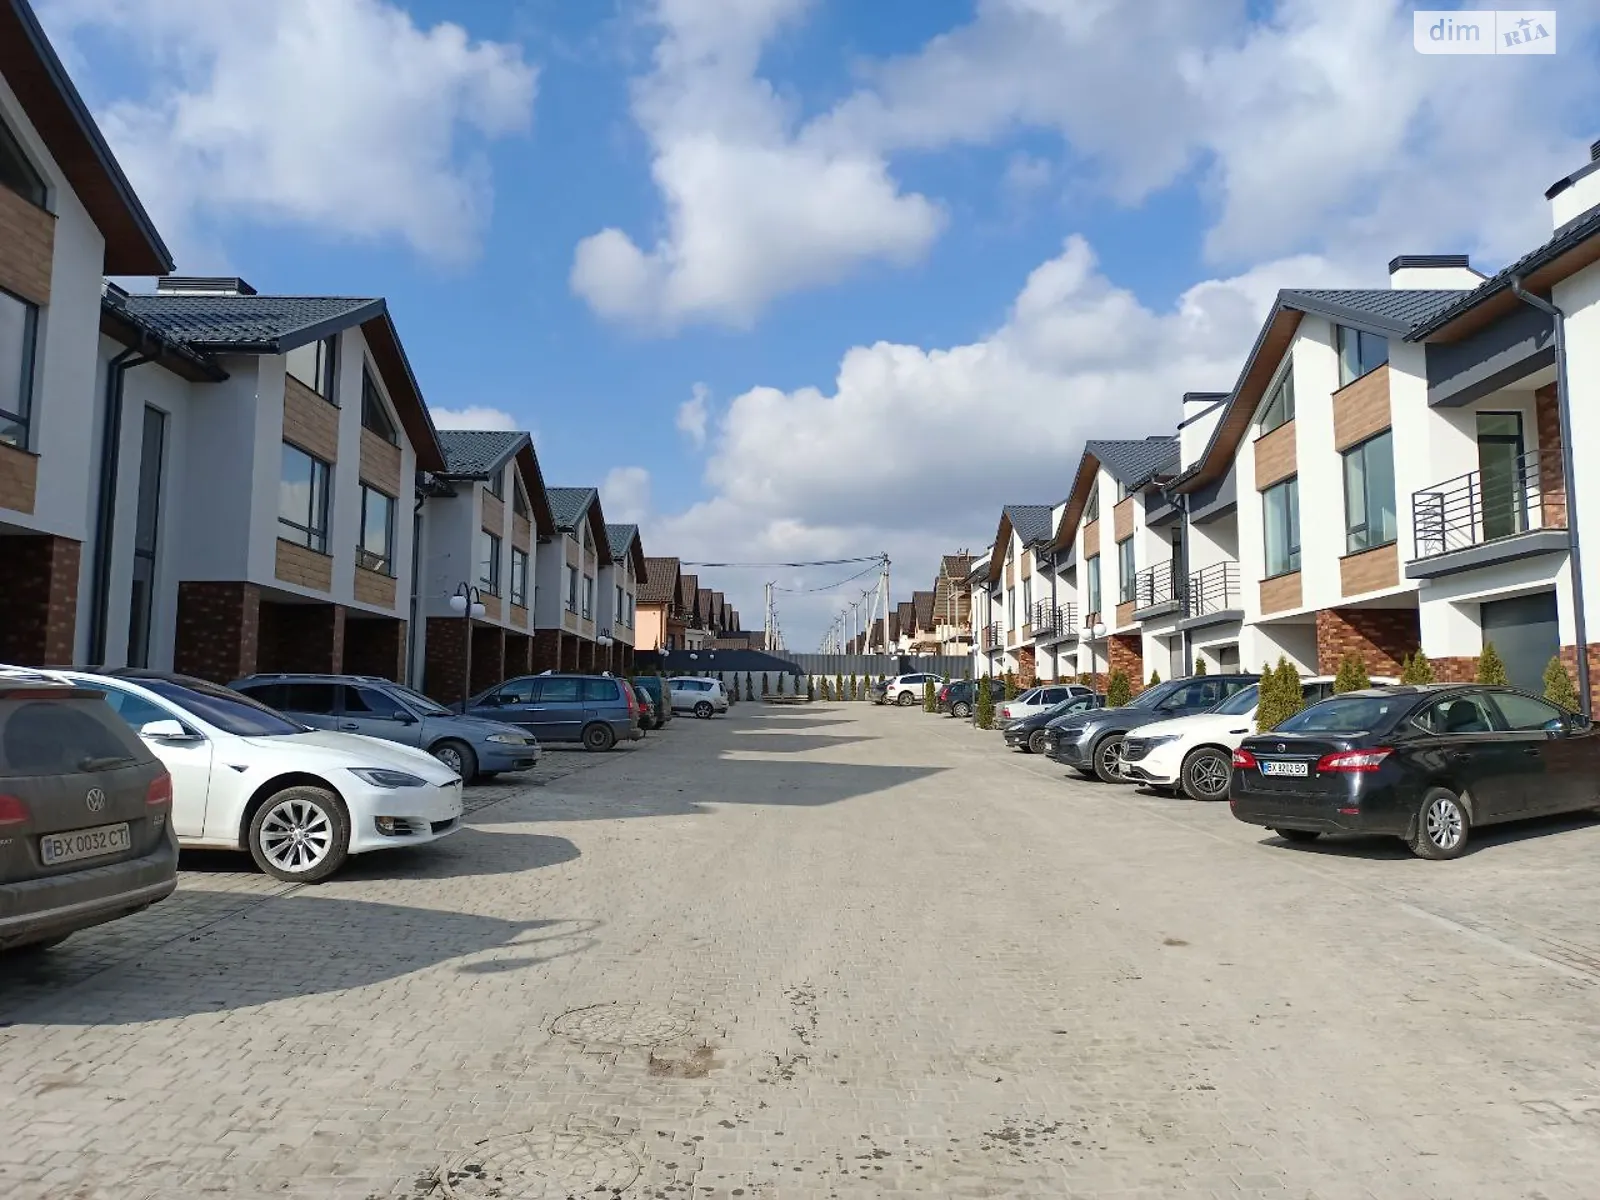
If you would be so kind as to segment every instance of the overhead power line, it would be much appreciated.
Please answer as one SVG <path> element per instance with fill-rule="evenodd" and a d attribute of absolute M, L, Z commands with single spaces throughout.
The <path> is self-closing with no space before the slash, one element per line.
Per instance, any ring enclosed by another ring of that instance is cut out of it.
<path fill-rule="evenodd" d="M 775 590 L 793 594 L 810 594 L 830 591 L 863 577 L 878 569 L 878 565 L 881 560 L 874 559 L 866 568 L 846 578 L 821 587 L 801 589 L 795 588 L 787 588 L 775 585 Z"/>
<path fill-rule="evenodd" d="M 699 562 L 683 561 L 681 565 L 702 568 L 741 569 L 769 569 L 848 565 L 859 563 L 877 563 L 882 561 L 883 555 L 792 562 Z"/>

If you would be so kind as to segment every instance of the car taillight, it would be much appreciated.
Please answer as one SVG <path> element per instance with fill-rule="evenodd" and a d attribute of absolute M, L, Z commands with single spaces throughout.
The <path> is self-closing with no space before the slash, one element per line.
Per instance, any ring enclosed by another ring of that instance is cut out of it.
<path fill-rule="evenodd" d="M 1322 756 L 1317 762 L 1315 770 L 1319 773 L 1367 773 L 1376 772 L 1384 761 L 1393 751 L 1389 748 L 1376 748 L 1368 750 L 1336 752 Z"/>
<path fill-rule="evenodd" d="M 0 794 L 0 827 L 8 825 L 25 823 L 29 820 L 31 815 L 27 806 L 21 799 L 10 795 Z"/>
<path fill-rule="evenodd" d="M 146 794 L 145 801 L 148 806 L 170 805 L 173 800 L 173 788 L 170 774 L 164 773 L 151 781 Z"/>
<path fill-rule="evenodd" d="M 1232 768 L 1236 770 L 1257 768 L 1258 764 L 1256 757 L 1248 750 L 1240 748 L 1233 752 L 1231 762 Z"/>

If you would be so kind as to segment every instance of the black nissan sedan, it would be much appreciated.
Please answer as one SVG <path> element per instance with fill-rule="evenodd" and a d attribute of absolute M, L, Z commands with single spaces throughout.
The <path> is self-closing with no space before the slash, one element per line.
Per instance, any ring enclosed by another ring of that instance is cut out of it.
<path fill-rule="evenodd" d="M 1464 853 L 1475 826 L 1600 806 L 1600 734 L 1588 718 L 1512 688 L 1473 685 L 1432 685 L 1424 687 L 1386 687 L 1343 694 L 1309 707 L 1268 732 L 1246 738 L 1233 756 L 1230 804 L 1236 819 L 1271 828 L 1289 841 L 1305 843 L 1327 833 L 1383 834 L 1401 838 L 1418 857 L 1444 860 Z"/>

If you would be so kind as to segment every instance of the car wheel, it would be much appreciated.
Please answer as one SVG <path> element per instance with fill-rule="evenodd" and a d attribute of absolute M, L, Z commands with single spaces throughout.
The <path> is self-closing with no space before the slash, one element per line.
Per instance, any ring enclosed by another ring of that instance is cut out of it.
<path fill-rule="evenodd" d="M 1120 783 L 1125 781 L 1117 768 L 1118 756 L 1124 737 L 1119 734 L 1108 734 L 1093 746 L 1092 761 L 1095 776 L 1101 781 L 1107 783 Z"/>
<path fill-rule="evenodd" d="M 1319 831 L 1291 829 L 1275 829 L 1274 833 L 1286 841 L 1298 844 L 1308 844 L 1317 840 L 1321 836 Z"/>
<path fill-rule="evenodd" d="M 709 719 L 713 714 L 714 710 L 712 704 L 707 701 L 700 701 L 693 707 L 693 712 L 696 717 L 702 719 Z"/>
<path fill-rule="evenodd" d="M 597 722 L 585 727 L 580 738 L 586 750 L 593 751 L 608 751 L 616 744 L 616 734 L 609 725 Z"/>
<path fill-rule="evenodd" d="M 455 740 L 446 740 L 435 745 L 430 751 L 434 757 L 458 775 L 464 783 L 472 781 L 477 775 L 477 756 L 470 746 L 463 742 Z"/>
<path fill-rule="evenodd" d="M 289 787 L 268 798 L 255 814 L 248 829 L 248 848 L 257 865 L 270 876 L 286 882 L 317 882 L 330 876 L 342 866 L 348 856 L 350 832 L 348 815 L 338 797 L 328 789 L 305 785 Z"/>
<path fill-rule="evenodd" d="M 966 702 L 958 702 L 952 706 L 951 712 L 954 717 L 964 719 L 971 715 L 971 707 Z"/>
<path fill-rule="evenodd" d="M 910 691 L 901 692 L 896 701 L 897 705 L 902 706 L 911 706 L 914 702 L 915 698 Z"/>
<path fill-rule="evenodd" d="M 1229 757 L 1213 747 L 1202 747 L 1189 754 L 1184 762 L 1180 776 L 1182 792 L 1194 801 L 1213 801 L 1227 798 L 1231 777 L 1231 763 Z"/>
<path fill-rule="evenodd" d="M 1456 858 L 1465 852 L 1470 837 L 1470 822 L 1465 807 L 1455 794 L 1443 788 L 1435 788 L 1428 791 L 1421 802 L 1414 832 L 1409 845 L 1414 855 L 1426 859 L 1439 860 Z"/>
<path fill-rule="evenodd" d="M 1041 729 L 1034 731 L 1030 734 L 1025 747 L 1029 752 L 1037 754 L 1045 754 L 1047 735 L 1045 731 Z"/>

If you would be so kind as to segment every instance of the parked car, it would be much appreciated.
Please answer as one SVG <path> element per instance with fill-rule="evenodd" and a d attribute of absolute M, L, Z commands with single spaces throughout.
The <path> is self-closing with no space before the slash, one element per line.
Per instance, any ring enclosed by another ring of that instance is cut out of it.
<path fill-rule="evenodd" d="M 106 674 L 53 670 L 46 674 L 104 693 L 104 702 L 131 726 L 172 777 L 172 823 L 180 846 L 247 850 L 264 872 L 287 882 L 317 882 L 333 874 L 352 855 L 398 846 L 427 844 L 458 830 L 462 813 L 461 779 L 451 769 L 421 749 L 338 731 L 313 729 L 226 687 L 179 674 L 118 668 Z"/>
<path fill-rule="evenodd" d="M 971 717 L 974 708 L 976 692 L 974 680 L 958 680 L 950 683 L 940 690 L 938 701 L 939 711 L 958 718 Z M 1004 684 L 1002 680 L 991 678 L 989 684 L 991 699 L 997 704 L 1004 699 Z"/>
<path fill-rule="evenodd" d="M 884 684 L 881 696 L 874 690 L 872 697 L 875 703 L 887 703 L 902 706 L 910 706 L 923 703 L 925 684 L 932 682 L 937 690 L 946 682 L 942 676 L 932 673 L 910 673 L 889 678 Z"/>
<path fill-rule="evenodd" d="M 1070 697 L 1081 695 L 1094 695 L 1094 689 L 1084 685 L 1073 684 L 1047 683 L 1029 688 L 1011 700 L 1001 702 L 995 715 L 1000 728 L 1004 729 L 1009 722 L 1030 717 L 1054 707 Z"/>
<path fill-rule="evenodd" d="M 627 682 L 610 676 L 547 673 L 510 679 L 470 699 L 465 707 L 472 715 L 512 725 L 532 734 L 542 743 L 577 742 L 592 751 L 608 751 L 620 741 L 634 741 L 642 737 L 640 702 Z"/>
<path fill-rule="evenodd" d="M 430 753 L 466 781 L 492 777 L 500 772 L 529 770 L 538 762 L 541 752 L 536 738 L 516 726 L 450 711 L 420 693 L 384 678 L 352 675 L 272 674 L 248 676 L 229 685 L 236 691 L 313 728 L 342 731 L 418 747 Z"/>
<path fill-rule="evenodd" d="M 660 676 L 646 675 L 634 679 L 635 684 L 650 694 L 654 705 L 653 717 L 654 728 L 661 729 L 673 718 L 672 691 L 670 683 Z"/>
<path fill-rule="evenodd" d="M 726 713 L 729 706 L 728 696 L 720 680 L 697 677 L 675 677 L 669 680 L 672 692 L 672 704 L 675 711 L 692 712 L 697 718 L 708 719 L 716 713 Z"/>
<path fill-rule="evenodd" d="M 0 677 L 0 949 L 48 948 L 76 931 L 127 916 L 167 897 L 175 889 L 178 849 L 171 822 L 173 789 L 169 772 L 95 690 L 20 671 Z"/>
<path fill-rule="evenodd" d="M 1244 738 L 1254 733 L 1259 684 L 1240 690 L 1208 712 L 1149 724 L 1124 738 L 1121 749 L 1120 773 L 1128 781 L 1179 790 L 1193 800 L 1221 800 L 1227 797 L 1231 773 L 1231 755 Z M 1301 681 L 1306 705 L 1317 703 L 1333 694 L 1334 677 L 1320 676 Z"/>
<path fill-rule="evenodd" d="M 1086 777 L 1096 777 L 1107 783 L 1124 782 L 1120 773 L 1121 743 L 1129 731 L 1170 718 L 1207 711 L 1235 693 L 1259 681 L 1255 674 L 1218 674 L 1169 680 L 1146 689 L 1125 706 L 1072 714 L 1050 721 L 1044 751 L 1054 760 L 1071 767 Z"/>
<path fill-rule="evenodd" d="M 1105 697 L 1085 689 L 1084 693 L 1070 696 L 1047 709 L 1041 709 L 1029 716 L 1011 721 L 1004 729 L 1006 745 L 1033 753 L 1043 753 L 1048 735 L 1047 728 L 1051 720 L 1074 713 L 1091 711 L 1104 706 Z"/>
<path fill-rule="evenodd" d="M 641 730 L 645 731 L 661 727 L 656 716 L 654 698 L 650 692 L 636 682 L 629 680 L 625 684 L 632 689 L 640 707 L 639 719 Z"/>
<path fill-rule="evenodd" d="M 1473 828 L 1522 818 L 1592 809 L 1600 804 L 1600 735 L 1589 718 L 1512 688 L 1477 685 L 1431 685 L 1423 687 L 1386 687 L 1338 695 L 1295 714 L 1270 732 L 1245 738 L 1232 757 L 1233 774 L 1229 794 L 1233 815 L 1241 821 L 1269 827 L 1291 842 L 1309 842 L 1326 833 L 1385 834 L 1402 839 L 1419 858 L 1450 859 L 1466 852 Z"/>

